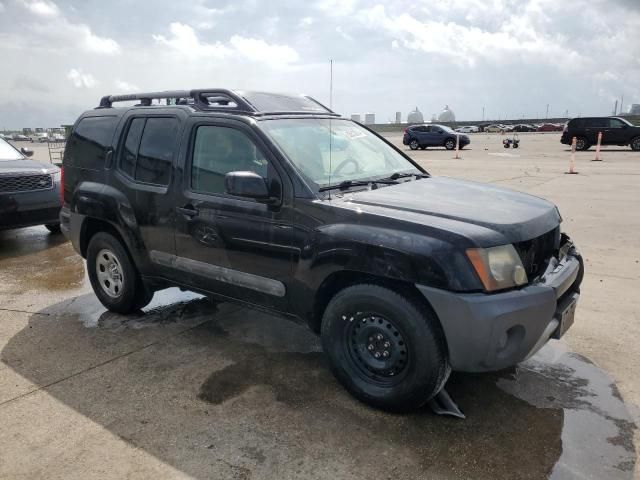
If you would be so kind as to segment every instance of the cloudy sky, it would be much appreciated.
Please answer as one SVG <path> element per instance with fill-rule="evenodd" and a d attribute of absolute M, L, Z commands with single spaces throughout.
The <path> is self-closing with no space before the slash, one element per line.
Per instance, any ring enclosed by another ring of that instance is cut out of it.
<path fill-rule="evenodd" d="M 374 112 L 379 123 L 392 119 L 396 110 L 406 113 L 417 105 L 427 118 L 449 104 L 459 119 L 479 120 L 484 106 L 486 119 L 544 116 L 548 103 L 551 115 L 611 114 L 615 100 L 624 94 L 625 104 L 640 103 L 640 0 L 280 0 L 190 1 L 160 0 L 0 0 L 0 127 L 51 126 L 72 122 L 81 111 L 96 106 L 100 97 L 109 93 L 205 87 L 222 87 L 306 93 L 329 103 L 329 58 L 334 62 L 334 109 L 344 114 Z"/>

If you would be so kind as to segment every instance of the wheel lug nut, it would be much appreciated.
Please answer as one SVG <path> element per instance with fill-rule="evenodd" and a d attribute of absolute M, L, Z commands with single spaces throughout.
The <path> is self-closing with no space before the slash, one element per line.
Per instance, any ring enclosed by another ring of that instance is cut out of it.
<path fill-rule="evenodd" d="M 383 339 L 383 338 L 382 334 L 377 334 L 376 339 L 379 341 Z"/>
<path fill-rule="evenodd" d="M 367 348 L 368 348 L 369 351 L 373 351 L 374 349 L 374 345 L 370 344 L 369 344 Z"/>
<path fill-rule="evenodd" d="M 368 340 L 370 341 L 368 342 L 372 342 L 374 341 L 374 337 L 372 336 L 370 336 Z"/>
<path fill-rule="evenodd" d="M 384 343 L 384 347 L 387 348 L 391 347 L 390 346 L 390 342 L 386 341 Z"/>
<path fill-rule="evenodd" d="M 389 357 L 389 352 L 385 350 L 382 355 L 385 358 Z"/>
<path fill-rule="evenodd" d="M 374 355 L 374 357 L 377 359 L 381 357 L 379 356 L 381 356 L 379 352 L 376 352 Z"/>

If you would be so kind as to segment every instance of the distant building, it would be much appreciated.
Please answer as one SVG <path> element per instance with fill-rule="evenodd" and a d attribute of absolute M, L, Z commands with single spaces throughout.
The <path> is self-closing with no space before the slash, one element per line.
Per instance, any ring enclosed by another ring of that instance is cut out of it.
<path fill-rule="evenodd" d="M 407 121 L 407 123 L 412 124 L 417 124 L 424 123 L 424 119 L 423 115 L 419 110 L 417 106 L 415 109 L 408 114 Z"/>
<path fill-rule="evenodd" d="M 366 113 L 364 119 L 364 124 L 368 125 L 375 124 L 375 114 L 373 113 Z"/>
<path fill-rule="evenodd" d="M 453 111 L 449 109 L 448 105 L 445 106 L 445 107 L 440 113 L 437 118 L 439 122 L 455 122 L 455 115 Z"/>
<path fill-rule="evenodd" d="M 358 121 L 356 122 L 361 122 L 361 115 L 358 113 L 353 113 L 355 114 L 351 114 L 351 120 Z"/>
<path fill-rule="evenodd" d="M 640 104 L 632 104 L 629 108 L 627 115 L 640 115 Z"/>
<path fill-rule="evenodd" d="M 395 117 L 395 122 L 396 124 L 400 124 L 401 122 L 401 112 L 396 112 Z"/>

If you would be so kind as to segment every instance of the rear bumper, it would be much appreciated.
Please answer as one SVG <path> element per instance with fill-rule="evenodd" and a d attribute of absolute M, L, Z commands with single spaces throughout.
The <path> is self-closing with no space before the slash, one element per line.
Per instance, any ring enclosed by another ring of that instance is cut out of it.
<path fill-rule="evenodd" d="M 37 225 L 51 224 L 58 223 L 58 218 L 61 206 L 60 189 L 60 183 L 54 183 L 54 187 L 48 190 L 7 194 L 0 194 L 0 230 L 25 227 Z"/>
<path fill-rule="evenodd" d="M 558 338 L 561 311 L 579 298 L 579 288 L 584 269 L 581 257 L 573 248 L 561 262 L 554 260 L 547 270 L 541 281 L 518 290 L 492 294 L 477 293 L 463 294 L 446 291 L 420 285 L 416 285 L 434 309 L 442 325 L 447 341 L 451 365 L 454 370 L 470 372 L 493 371 L 513 366 L 532 355 L 551 338 Z"/>
<path fill-rule="evenodd" d="M 80 239 L 82 227 L 85 217 L 86 216 L 76 213 L 71 213 L 68 207 L 63 207 L 60 211 L 59 218 L 61 231 L 67 239 L 71 242 L 73 247 L 76 252 L 82 255 L 81 248 Z"/>

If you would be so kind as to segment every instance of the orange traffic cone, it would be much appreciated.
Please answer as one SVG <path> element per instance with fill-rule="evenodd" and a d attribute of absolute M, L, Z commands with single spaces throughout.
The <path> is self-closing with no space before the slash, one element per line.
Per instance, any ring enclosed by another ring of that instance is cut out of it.
<path fill-rule="evenodd" d="M 565 174 L 578 174 L 579 172 L 575 170 L 574 164 L 575 164 L 576 139 L 576 138 L 577 137 L 573 137 L 572 142 L 571 148 L 571 152 L 569 166 L 569 171 L 565 172 Z"/>

